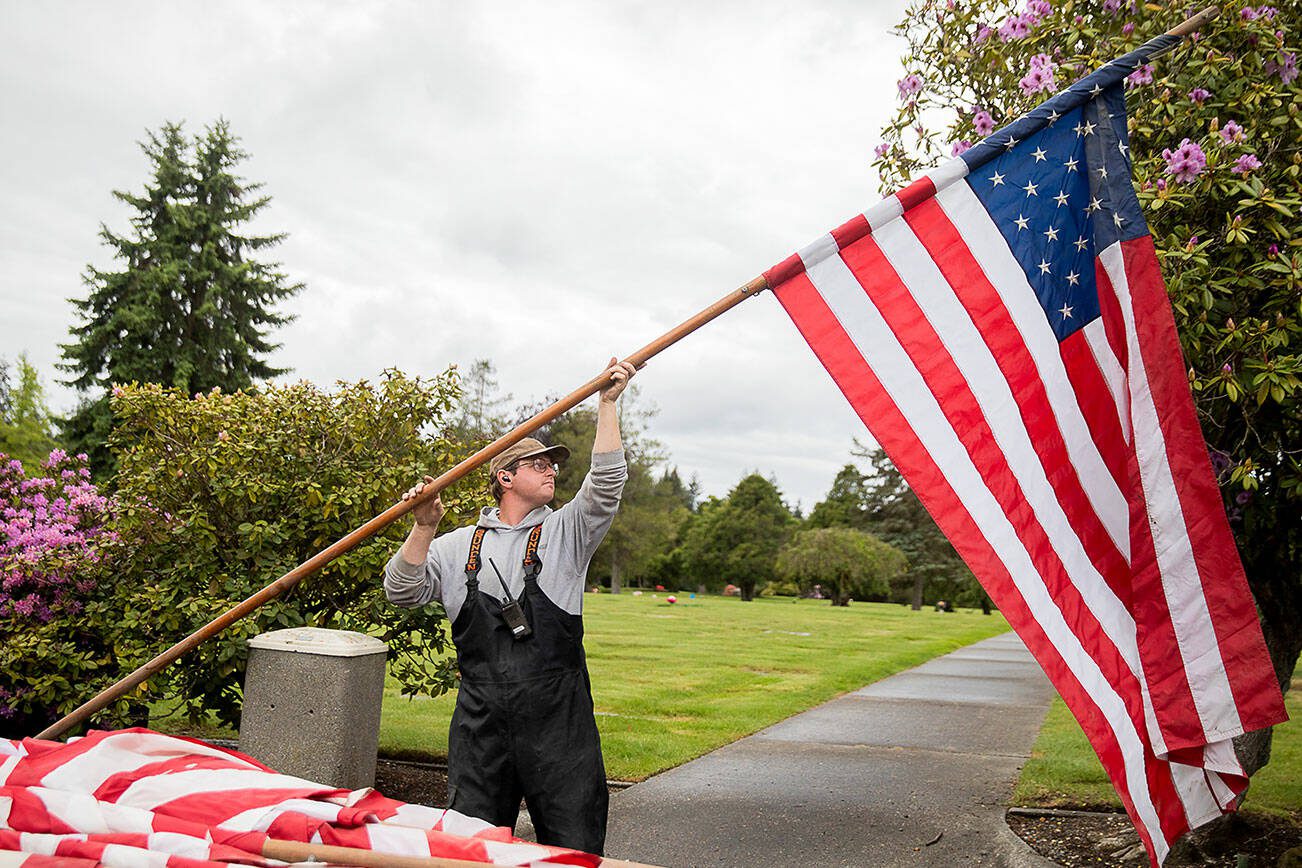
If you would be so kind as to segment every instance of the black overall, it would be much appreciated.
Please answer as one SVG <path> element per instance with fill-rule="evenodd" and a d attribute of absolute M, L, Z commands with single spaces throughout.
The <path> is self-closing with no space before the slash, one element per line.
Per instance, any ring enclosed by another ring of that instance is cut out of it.
<path fill-rule="evenodd" d="M 608 792 L 582 642 L 582 619 L 559 608 L 538 588 L 537 577 L 542 565 L 536 553 L 542 525 L 531 531 L 524 560 L 525 582 L 520 601 L 533 633 L 517 641 L 503 619 L 500 601 L 478 589 L 479 551 L 485 529 L 476 527 L 466 567 L 467 597 L 452 627 L 461 679 L 449 736 L 449 808 L 499 825 L 514 828 L 522 795 L 526 801 L 539 843 L 572 848 L 596 854 L 603 853 L 608 809 Z"/>

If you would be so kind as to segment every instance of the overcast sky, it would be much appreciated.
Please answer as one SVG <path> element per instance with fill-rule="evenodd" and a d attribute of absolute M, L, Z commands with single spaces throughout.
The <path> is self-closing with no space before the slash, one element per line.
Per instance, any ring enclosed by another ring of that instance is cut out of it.
<path fill-rule="evenodd" d="M 40 370 L 56 410 L 74 402 L 53 368 L 74 316 L 66 298 L 85 294 L 80 278 L 87 264 L 113 265 L 96 235 L 100 222 L 124 229 L 128 212 L 109 193 L 142 188 L 148 167 L 136 143 L 167 120 L 184 121 L 191 133 L 224 116 L 251 155 L 242 172 L 274 198 L 256 228 L 290 233 L 275 256 L 306 288 L 286 309 L 298 319 L 274 336 L 284 344 L 272 360 L 319 384 L 373 377 L 387 366 L 427 375 L 483 357 L 494 361 L 503 390 L 523 401 L 568 392 L 594 375 L 611 355 L 629 354 L 879 198 L 870 153 L 894 105 L 903 42 L 891 33 L 905 2 L 459 3 L 30 3 L 1 0 L 5 22 L 0 38 L 1 116 L 0 357 L 26 352 Z M 698 474 L 705 493 L 723 495 L 748 470 L 774 475 L 789 501 L 808 509 L 823 496 L 862 426 L 770 293 L 748 301 L 653 360 L 637 381 L 660 411 L 651 428 L 685 475 Z"/>

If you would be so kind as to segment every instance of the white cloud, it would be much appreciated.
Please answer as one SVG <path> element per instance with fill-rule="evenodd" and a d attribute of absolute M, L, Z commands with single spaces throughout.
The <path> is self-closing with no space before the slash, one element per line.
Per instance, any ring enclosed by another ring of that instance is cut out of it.
<path fill-rule="evenodd" d="M 892 107 L 901 43 L 889 34 L 904 2 L 846 3 L 436 3 L 10 4 L 0 54 L 7 135 L 0 143 L 0 181 L 5 191 L 0 249 L 0 355 L 31 354 L 61 408 L 72 403 L 53 372 L 86 264 L 110 265 L 96 234 L 100 221 L 122 229 L 127 213 L 109 191 L 141 188 L 146 168 L 135 142 L 166 120 L 185 120 L 192 131 L 225 116 L 252 155 L 242 169 L 274 198 L 256 228 L 291 233 L 275 256 L 308 289 L 286 307 L 299 318 L 275 336 L 284 345 L 273 361 L 317 382 L 370 377 L 387 366 L 427 374 L 483 356 L 495 360 L 503 388 L 522 400 L 567 392 L 593 375 L 609 356 L 636 349 L 878 198 L 870 151 Z M 746 302 L 656 359 L 640 378 L 645 395 L 662 409 L 653 430 L 685 474 L 698 473 L 707 493 L 722 494 L 750 469 L 775 476 L 789 498 L 809 508 L 822 496 L 862 427 L 771 296 Z"/>

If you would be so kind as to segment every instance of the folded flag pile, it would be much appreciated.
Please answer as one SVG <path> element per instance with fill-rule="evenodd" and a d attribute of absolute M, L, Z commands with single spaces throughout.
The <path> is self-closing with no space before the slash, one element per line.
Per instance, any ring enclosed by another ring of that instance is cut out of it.
<path fill-rule="evenodd" d="M 451 811 L 399 802 L 368 788 L 349 792 L 279 773 L 238 752 L 138 728 L 115 731 L 96 731 L 66 743 L 33 739 L 0 741 L 0 866 L 163 866 L 183 868 L 236 864 L 284 865 L 262 854 L 268 839 L 374 850 L 406 856 L 437 857 L 497 865 L 600 865 L 600 856 L 517 840 L 508 829 Z"/>

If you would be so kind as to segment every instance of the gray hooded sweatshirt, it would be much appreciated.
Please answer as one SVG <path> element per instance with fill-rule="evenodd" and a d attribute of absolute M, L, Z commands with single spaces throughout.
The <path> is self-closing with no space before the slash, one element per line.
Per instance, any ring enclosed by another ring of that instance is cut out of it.
<path fill-rule="evenodd" d="M 388 599 L 397 606 L 416 607 L 438 600 L 444 607 L 450 622 L 456 619 L 466 598 L 465 567 L 475 526 L 488 527 L 481 550 L 480 590 L 505 601 L 505 595 L 489 560 L 498 568 L 514 599 L 523 594 L 524 572 L 522 565 L 528 535 L 534 526 L 543 524 L 538 553 L 542 565 L 537 584 L 550 600 L 569 614 L 581 614 L 587 569 L 592 556 L 612 524 L 628 472 L 623 450 L 592 455 L 592 467 L 573 500 L 556 510 L 544 505 L 530 512 L 517 526 L 503 523 L 497 507 L 482 509 L 476 525 L 462 527 L 437 537 L 431 545 L 424 565 L 408 565 L 398 551 L 385 567 L 384 586 Z"/>

